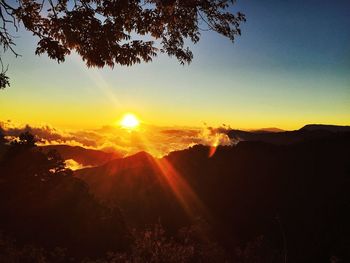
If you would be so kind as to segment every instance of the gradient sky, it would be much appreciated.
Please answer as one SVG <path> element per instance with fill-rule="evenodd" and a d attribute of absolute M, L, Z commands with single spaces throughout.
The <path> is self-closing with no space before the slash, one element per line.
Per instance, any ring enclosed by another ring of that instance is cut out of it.
<path fill-rule="evenodd" d="M 112 69 L 88 69 L 77 55 L 68 56 L 65 63 L 59 64 L 43 55 L 39 57 L 34 55 L 36 40 L 27 32 L 19 31 L 16 50 L 23 56 L 16 59 L 8 51 L 2 59 L 10 65 L 8 74 L 11 78 L 11 87 L 0 92 L 0 120 L 9 120 L 37 125 L 48 124 L 56 127 L 75 128 L 88 128 L 115 123 L 124 112 L 133 112 L 145 122 L 157 125 L 202 126 L 204 122 L 215 127 L 224 123 L 235 128 L 246 128 L 277 127 L 287 129 L 297 129 L 308 123 L 320 123 L 350 125 L 350 1 L 310 1 L 277 1 L 240 0 L 236 8 L 246 14 L 247 21 L 242 28 L 242 34 L 233 45 L 229 40 L 214 33 L 203 32 L 201 42 L 193 47 L 194 61 L 188 66 L 181 66 L 175 59 L 162 55 L 154 59 L 153 63 L 136 65 L 132 67 L 116 67 Z"/>

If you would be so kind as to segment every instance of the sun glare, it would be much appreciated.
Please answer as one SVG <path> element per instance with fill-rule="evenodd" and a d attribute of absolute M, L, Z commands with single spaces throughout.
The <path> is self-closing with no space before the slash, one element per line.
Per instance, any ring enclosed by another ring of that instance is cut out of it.
<path fill-rule="evenodd" d="M 124 115 L 120 122 L 120 126 L 123 128 L 128 129 L 134 129 L 138 127 L 140 123 L 136 116 L 133 114 L 129 113 Z"/>

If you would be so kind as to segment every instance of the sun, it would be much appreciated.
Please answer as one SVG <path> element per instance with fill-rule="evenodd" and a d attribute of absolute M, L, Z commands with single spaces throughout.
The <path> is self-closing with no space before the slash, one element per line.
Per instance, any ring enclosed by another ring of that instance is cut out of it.
<path fill-rule="evenodd" d="M 123 128 L 131 130 L 136 128 L 138 127 L 140 123 L 136 116 L 135 115 L 131 113 L 128 113 L 124 115 L 119 124 Z"/>

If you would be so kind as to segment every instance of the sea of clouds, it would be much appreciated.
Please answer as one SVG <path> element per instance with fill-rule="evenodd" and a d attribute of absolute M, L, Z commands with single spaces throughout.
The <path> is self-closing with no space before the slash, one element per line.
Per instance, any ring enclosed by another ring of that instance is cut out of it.
<path fill-rule="evenodd" d="M 172 151 L 184 149 L 197 144 L 213 146 L 224 145 L 233 145 L 238 142 L 229 138 L 227 132 L 231 128 L 225 125 L 217 128 L 209 127 L 205 125 L 201 128 L 177 127 L 165 127 L 150 125 L 142 125 L 136 130 L 128 130 L 115 126 L 105 126 L 94 129 L 84 129 L 80 130 L 58 129 L 49 125 L 35 126 L 27 124 L 24 125 L 15 123 L 11 121 L 0 122 L 0 131 L 10 140 L 14 139 L 22 133 L 27 131 L 35 135 L 39 145 L 47 145 L 64 144 L 74 146 L 79 146 L 92 149 L 97 149 L 109 152 L 115 151 L 125 156 L 133 154 L 140 151 L 147 151 L 155 156 L 160 157 L 165 155 Z"/>

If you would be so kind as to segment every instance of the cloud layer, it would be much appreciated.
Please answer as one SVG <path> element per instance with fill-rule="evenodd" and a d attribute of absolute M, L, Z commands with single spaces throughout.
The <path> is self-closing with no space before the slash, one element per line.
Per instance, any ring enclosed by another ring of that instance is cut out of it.
<path fill-rule="evenodd" d="M 200 144 L 213 146 L 224 145 L 231 145 L 237 143 L 229 138 L 226 133 L 229 127 L 224 126 L 217 128 L 208 127 L 196 128 L 163 127 L 147 125 L 141 125 L 139 129 L 135 131 L 130 131 L 114 126 L 104 126 L 98 129 L 82 130 L 60 130 L 47 125 L 39 127 L 15 124 L 10 121 L 0 122 L 0 129 L 10 140 L 16 137 L 21 133 L 27 131 L 35 135 L 40 145 L 64 144 L 94 149 L 98 149 L 111 152 L 116 151 L 124 155 L 129 155 L 141 151 L 146 151 L 158 157 L 165 155 L 172 151 L 184 149 L 196 144 Z"/>

